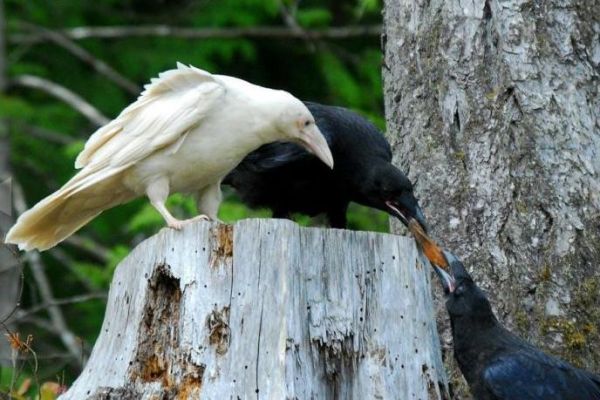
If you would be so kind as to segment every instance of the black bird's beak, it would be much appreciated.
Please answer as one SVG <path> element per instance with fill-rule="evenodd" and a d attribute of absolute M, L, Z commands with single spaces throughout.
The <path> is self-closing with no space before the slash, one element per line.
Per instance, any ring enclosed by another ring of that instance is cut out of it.
<path fill-rule="evenodd" d="M 456 287 L 456 282 L 453 276 L 449 272 L 442 268 L 436 265 L 432 265 L 436 274 L 440 280 L 444 290 L 445 294 L 453 293 Z"/>
<path fill-rule="evenodd" d="M 386 201 L 385 203 L 390 212 L 401 221 L 404 225 L 408 226 L 410 220 L 415 219 L 421 226 L 424 231 L 427 232 L 427 226 L 423 212 L 419 205 L 417 200 L 412 193 L 404 193 L 396 199 Z"/>
<path fill-rule="evenodd" d="M 433 265 L 436 273 L 442 284 L 445 293 L 448 294 L 453 293 L 456 288 L 456 279 L 459 278 L 471 278 L 470 277 L 461 261 L 453 254 L 447 250 L 443 250 L 443 254 L 448 264 L 448 270 L 442 268 L 436 265 Z"/>

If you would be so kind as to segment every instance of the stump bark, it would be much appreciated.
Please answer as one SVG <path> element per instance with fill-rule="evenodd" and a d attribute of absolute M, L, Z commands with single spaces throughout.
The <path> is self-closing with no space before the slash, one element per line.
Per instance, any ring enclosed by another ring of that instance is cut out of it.
<path fill-rule="evenodd" d="M 429 284 L 430 267 L 420 256 L 411 238 L 390 235 L 329 229 L 303 228 L 287 220 L 243 220 L 232 226 L 203 222 L 190 225 L 181 231 L 166 229 L 139 245 L 116 269 L 110 291 L 104 323 L 88 363 L 81 375 L 60 399 L 249 399 L 446 399 L 447 386 L 442 364 Z"/>

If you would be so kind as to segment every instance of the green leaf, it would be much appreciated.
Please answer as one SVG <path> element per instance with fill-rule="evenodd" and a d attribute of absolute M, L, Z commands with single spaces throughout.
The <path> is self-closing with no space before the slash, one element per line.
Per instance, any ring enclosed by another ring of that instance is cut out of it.
<path fill-rule="evenodd" d="M 296 17 L 298 21 L 301 26 L 310 27 L 323 27 L 328 26 L 332 19 L 329 10 L 322 8 L 306 8 L 304 9 L 299 9 Z"/>
<path fill-rule="evenodd" d="M 40 400 L 53 400 L 57 399 L 62 392 L 62 388 L 60 384 L 55 382 L 44 382 L 40 388 Z"/>
<path fill-rule="evenodd" d="M 12 97 L 5 95 L 0 95 L 0 117 L 17 118 L 26 118 L 34 112 L 32 108 L 29 103 L 22 99 L 16 97 Z"/>
<path fill-rule="evenodd" d="M 370 12 L 376 11 L 380 9 L 381 8 L 380 1 L 378 0 L 360 0 L 360 4 L 363 9 Z"/>
<path fill-rule="evenodd" d="M 232 223 L 238 220 L 245 218 L 267 218 L 271 215 L 270 211 L 264 209 L 260 210 L 252 210 L 248 208 L 244 205 L 237 201 L 230 200 L 222 203 L 218 215 L 219 219 L 223 221 L 228 223 Z"/>
<path fill-rule="evenodd" d="M 73 266 L 73 270 L 79 277 L 81 279 L 92 283 L 95 289 L 104 289 L 108 286 L 108 282 L 110 281 L 111 274 L 107 273 L 106 269 L 102 268 L 102 266 L 98 264 L 90 262 L 75 262 Z"/>
<path fill-rule="evenodd" d="M 364 94 L 361 90 L 361 88 L 356 80 L 339 58 L 335 57 L 332 53 L 326 53 L 321 56 L 321 63 L 322 71 L 329 86 L 334 95 L 340 99 L 343 105 L 344 104 L 351 107 L 360 105 Z"/>
<path fill-rule="evenodd" d="M 65 145 L 63 149 L 63 153 L 68 159 L 73 160 L 76 158 L 79 153 L 83 150 L 85 143 L 81 140 L 77 140 L 72 143 Z"/>

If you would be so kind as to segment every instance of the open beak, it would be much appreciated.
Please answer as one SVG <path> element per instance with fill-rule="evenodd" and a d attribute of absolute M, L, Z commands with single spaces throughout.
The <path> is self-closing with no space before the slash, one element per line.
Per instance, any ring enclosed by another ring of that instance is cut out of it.
<path fill-rule="evenodd" d="M 448 265 L 444 268 L 434 265 L 435 271 L 442 284 L 445 293 L 449 294 L 455 291 L 457 284 L 457 280 L 472 279 L 462 263 L 454 254 L 447 250 L 443 250 L 443 256 Z"/>
<path fill-rule="evenodd" d="M 316 156 L 333 170 L 334 162 L 333 157 L 326 140 L 316 125 L 314 123 L 310 128 L 306 129 L 300 141 L 301 145 L 308 151 Z"/>
<path fill-rule="evenodd" d="M 455 279 L 449 272 L 442 268 L 436 265 L 432 265 L 436 274 L 440 280 L 443 287 L 445 293 L 448 294 L 453 293 L 456 287 L 456 283 Z"/>
<path fill-rule="evenodd" d="M 421 226 L 423 231 L 427 233 L 427 227 L 424 215 L 415 197 L 411 194 L 406 193 L 395 200 L 387 200 L 385 203 L 390 212 L 399 219 L 404 225 L 408 226 L 411 219 L 416 220 Z"/>

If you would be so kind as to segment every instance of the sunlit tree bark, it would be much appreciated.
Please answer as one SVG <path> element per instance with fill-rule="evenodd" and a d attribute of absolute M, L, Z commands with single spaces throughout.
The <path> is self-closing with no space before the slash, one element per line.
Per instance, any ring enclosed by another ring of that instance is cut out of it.
<path fill-rule="evenodd" d="M 397 161 L 410 169 L 410 176 L 418 180 L 417 191 L 422 200 L 434 236 L 466 260 L 478 282 L 488 291 L 499 317 L 510 327 L 534 343 L 585 368 L 600 371 L 600 179 L 600 23 L 600 3 L 581 0 L 547 1 L 429 0 L 417 1 L 387 0 L 385 7 L 385 52 L 384 75 L 388 131 L 393 140 Z"/>

